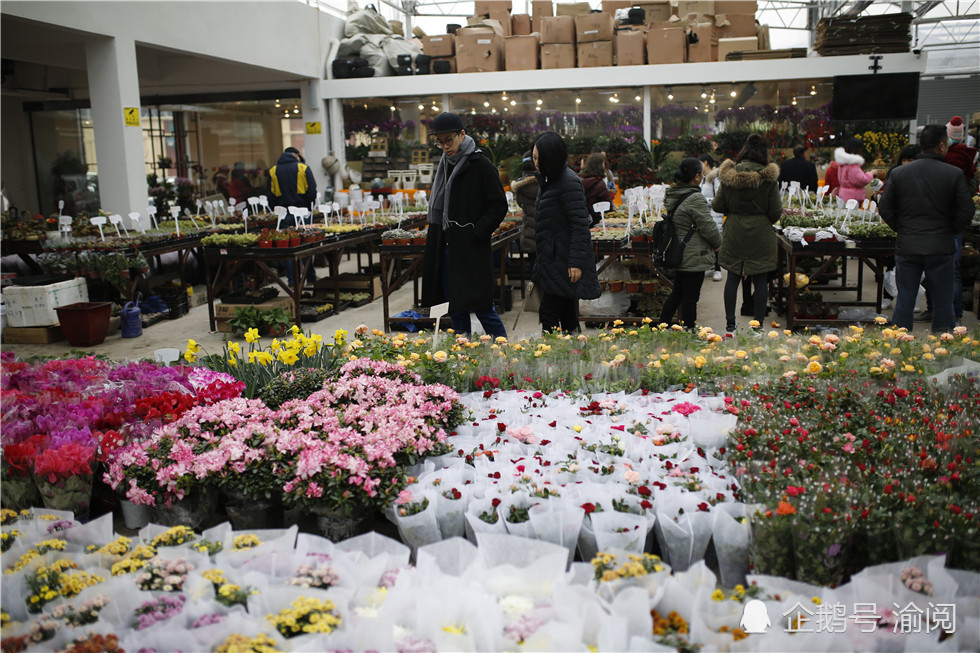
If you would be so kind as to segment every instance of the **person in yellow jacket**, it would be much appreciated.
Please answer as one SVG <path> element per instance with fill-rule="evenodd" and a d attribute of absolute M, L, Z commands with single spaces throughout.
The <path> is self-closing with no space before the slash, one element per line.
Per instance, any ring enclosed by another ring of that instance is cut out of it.
<path fill-rule="evenodd" d="M 270 168 L 267 188 L 271 206 L 293 206 L 310 208 L 317 198 L 317 186 L 312 170 L 304 163 L 298 150 L 293 147 L 287 147 L 275 165 Z M 293 221 L 292 215 L 286 217 L 282 226 L 293 226 L 293 222 L 287 225 L 287 221 Z"/>
<path fill-rule="evenodd" d="M 298 150 L 293 147 L 287 147 L 277 162 L 268 172 L 268 195 L 270 199 L 270 206 L 297 207 L 312 208 L 317 198 L 316 182 L 312 171 L 303 160 Z M 285 267 L 290 286 L 294 286 L 294 273 L 292 261 L 286 260 Z M 295 227 L 295 217 L 290 212 L 282 221 L 280 228 Z M 314 265 L 308 266 L 307 283 L 315 283 Z"/>

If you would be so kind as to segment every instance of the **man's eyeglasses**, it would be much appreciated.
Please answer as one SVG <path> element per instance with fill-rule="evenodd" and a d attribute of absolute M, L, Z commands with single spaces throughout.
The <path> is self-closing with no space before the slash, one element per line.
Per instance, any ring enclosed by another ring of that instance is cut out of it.
<path fill-rule="evenodd" d="M 436 145 L 440 147 L 450 147 L 454 143 L 455 139 L 459 135 L 457 133 L 445 138 L 439 138 L 435 139 Z"/>

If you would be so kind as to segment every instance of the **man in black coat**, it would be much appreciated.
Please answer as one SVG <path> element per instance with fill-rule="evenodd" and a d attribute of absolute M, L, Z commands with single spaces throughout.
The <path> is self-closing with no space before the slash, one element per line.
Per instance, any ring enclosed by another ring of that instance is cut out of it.
<path fill-rule="evenodd" d="M 470 313 L 475 312 L 487 334 L 494 337 L 506 336 L 506 330 L 493 305 L 493 268 L 491 256 L 491 238 L 506 214 L 508 205 L 497 169 L 466 133 L 460 118 L 456 114 L 442 113 L 434 119 L 431 130 L 443 154 L 435 173 L 430 194 L 429 225 L 423 267 L 422 305 L 429 306 L 448 301 L 453 331 L 464 334 L 470 334 Z"/>
<path fill-rule="evenodd" d="M 794 157 L 783 162 L 778 179 L 779 183 L 795 181 L 799 182 L 800 187 L 811 192 L 816 192 L 818 187 L 816 165 L 805 157 L 808 150 L 805 145 L 799 144 L 794 147 Z"/>
<path fill-rule="evenodd" d="M 312 170 L 303 161 L 299 150 L 293 147 L 287 147 L 274 166 L 268 170 L 267 189 L 271 207 L 299 207 L 310 208 L 317 198 L 317 186 Z M 285 267 L 289 285 L 294 286 L 294 272 L 292 260 L 285 260 Z M 312 284 L 316 282 L 314 262 L 310 259 L 307 269 L 307 282 Z M 296 226 L 295 217 L 289 212 L 280 224 L 281 229 Z"/>
<path fill-rule="evenodd" d="M 932 331 L 938 333 L 952 331 L 955 326 L 952 291 L 955 236 L 963 232 L 972 219 L 974 208 L 962 171 L 942 161 L 948 147 L 945 125 L 927 125 L 920 136 L 921 153 L 912 162 L 893 169 L 878 207 L 883 220 L 897 232 L 895 255 L 898 295 L 892 320 L 898 327 L 913 328 L 913 316 L 921 274 L 925 273 L 924 285 L 931 293 L 933 306 Z"/>

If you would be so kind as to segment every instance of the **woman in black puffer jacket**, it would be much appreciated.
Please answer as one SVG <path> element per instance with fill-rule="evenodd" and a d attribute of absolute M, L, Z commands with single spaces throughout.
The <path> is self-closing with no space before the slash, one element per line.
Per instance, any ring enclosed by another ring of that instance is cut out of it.
<path fill-rule="evenodd" d="M 536 230 L 536 259 L 531 278 L 543 293 L 538 317 L 545 332 L 560 328 L 565 332 L 578 331 L 578 299 L 595 299 L 601 295 L 589 229 L 590 221 L 581 180 L 567 165 L 567 148 L 562 138 L 554 131 L 542 133 L 535 141 L 531 156 L 538 171 L 540 189 L 535 210 Z"/>

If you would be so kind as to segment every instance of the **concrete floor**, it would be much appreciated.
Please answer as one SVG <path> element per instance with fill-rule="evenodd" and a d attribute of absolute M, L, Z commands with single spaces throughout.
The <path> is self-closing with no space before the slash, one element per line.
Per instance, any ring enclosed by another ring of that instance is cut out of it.
<path fill-rule="evenodd" d="M 118 360 L 135 360 L 153 357 L 155 349 L 174 347 L 184 351 L 188 338 L 195 339 L 207 353 L 219 353 L 228 334 L 209 331 L 207 303 L 191 309 L 188 314 L 176 320 L 165 320 L 145 329 L 140 337 L 125 339 L 118 333 L 108 337 L 103 344 L 85 349 Z M 331 340 L 336 329 L 344 329 L 351 332 L 362 323 L 371 328 L 382 328 L 383 316 L 382 300 L 378 299 L 364 306 L 345 310 L 338 314 L 314 323 L 305 323 L 303 328 Z M 725 327 L 723 295 L 724 281 L 715 282 L 709 277 L 705 278 L 699 305 L 699 323 L 711 327 L 717 332 L 723 332 Z M 536 313 L 518 313 L 521 305 L 520 294 L 514 292 L 514 310 L 504 314 L 502 318 L 511 338 L 533 336 L 540 332 Z M 3 344 L 2 349 L 12 351 L 23 357 L 42 355 L 56 356 L 68 353 L 73 348 L 65 341 L 44 345 Z M 395 291 L 390 299 L 390 315 L 413 308 L 412 288 L 410 283 Z M 874 297 L 874 276 L 865 274 L 865 299 Z M 961 323 L 972 330 L 978 326 L 976 314 L 968 311 Z M 356 260 L 342 261 L 341 272 L 355 271 Z M 916 323 L 914 332 L 924 334 L 929 332 L 929 323 Z M 750 318 L 738 317 L 739 328 L 747 328 Z M 783 325 L 784 321 L 772 312 L 767 319 Z M 824 292 L 824 301 L 833 300 L 835 293 Z M 473 317 L 474 330 L 479 332 L 479 322 Z M 319 269 L 318 277 L 326 277 L 326 269 Z M 204 293 L 204 287 L 197 287 L 195 292 Z M 852 285 L 857 276 L 852 274 L 849 278 Z M 884 310 L 886 317 L 891 317 L 891 310 Z"/>

